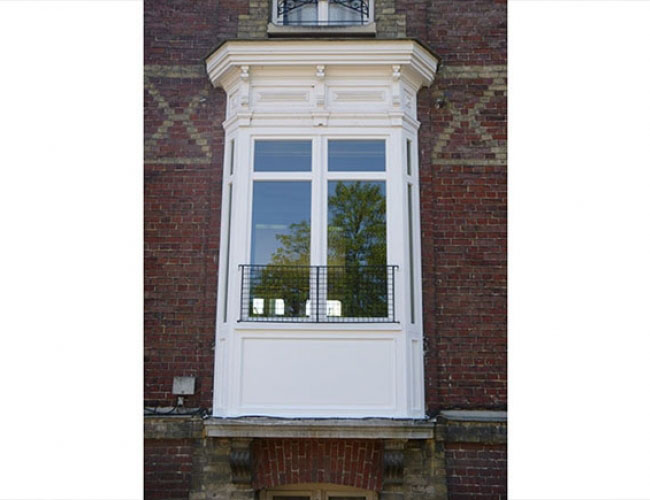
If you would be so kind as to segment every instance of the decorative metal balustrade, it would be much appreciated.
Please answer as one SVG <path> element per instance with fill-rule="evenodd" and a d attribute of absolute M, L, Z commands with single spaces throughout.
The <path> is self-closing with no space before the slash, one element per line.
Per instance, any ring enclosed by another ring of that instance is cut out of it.
<path fill-rule="evenodd" d="M 241 279 L 241 294 L 240 321 L 269 322 L 341 323 L 395 323 L 394 288 L 396 266 L 284 266 L 240 265 Z"/>
<path fill-rule="evenodd" d="M 347 10 L 356 14 L 345 19 L 318 19 L 317 11 L 319 0 L 277 0 L 277 18 L 285 25 L 316 26 L 355 25 L 366 24 L 369 20 L 370 9 L 369 6 L 369 0 L 328 0 L 328 4 L 340 6 Z M 307 19 L 297 14 L 300 9 L 309 6 L 313 6 L 315 19 Z"/>

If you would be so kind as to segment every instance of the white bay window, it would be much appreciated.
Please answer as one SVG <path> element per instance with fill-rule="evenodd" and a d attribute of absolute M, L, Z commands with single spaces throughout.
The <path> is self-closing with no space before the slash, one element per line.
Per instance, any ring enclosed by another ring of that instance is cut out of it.
<path fill-rule="evenodd" d="M 228 41 L 206 60 L 212 83 L 224 87 L 228 96 L 223 185 L 222 221 L 216 345 L 214 414 L 222 416 L 258 415 L 327 417 L 332 416 L 362 417 L 373 416 L 412 417 L 424 416 L 422 339 L 416 97 L 419 87 L 432 83 L 437 59 L 416 42 L 408 40 L 382 41 L 280 41 Z"/>

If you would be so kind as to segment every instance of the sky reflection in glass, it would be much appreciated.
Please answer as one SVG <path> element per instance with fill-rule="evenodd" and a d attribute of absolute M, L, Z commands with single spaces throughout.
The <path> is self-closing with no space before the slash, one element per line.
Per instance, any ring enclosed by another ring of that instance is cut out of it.
<path fill-rule="evenodd" d="M 302 141 L 257 140 L 255 143 L 255 152 L 254 171 L 259 172 L 306 172 L 311 171 L 311 141 Z"/>
<path fill-rule="evenodd" d="M 309 246 L 311 199 L 311 187 L 309 181 L 289 181 L 285 182 L 265 181 L 255 181 L 253 185 L 253 204 L 251 258 L 253 264 L 265 265 L 270 264 L 281 265 L 294 264 L 309 265 Z"/>
<path fill-rule="evenodd" d="M 328 171 L 356 172 L 365 171 L 385 171 L 385 140 L 328 140 Z"/>

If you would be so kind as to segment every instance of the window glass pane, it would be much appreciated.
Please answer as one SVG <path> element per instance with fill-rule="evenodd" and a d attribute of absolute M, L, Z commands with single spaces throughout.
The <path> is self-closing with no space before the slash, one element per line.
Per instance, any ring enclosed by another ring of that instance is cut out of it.
<path fill-rule="evenodd" d="M 306 4 L 291 10 L 283 16 L 284 24 L 298 25 L 305 24 L 314 24 L 317 20 L 317 4 L 315 1 L 312 3 Z M 293 2 L 284 2 L 284 5 L 288 6 Z"/>
<path fill-rule="evenodd" d="M 225 290 L 224 299 L 223 322 L 227 322 L 228 294 L 228 285 L 230 262 L 230 249 L 231 227 L 232 201 L 232 184 L 229 184 L 228 189 L 228 199 L 227 218 L 226 241 L 226 256 L 225 275 L 224 286 Z"/>
<path fill-rule="evenodd" d="M 407 138 L 406 144 L 407 164 L 407 175 L 411 175 L 412 170 L 411 165 L 411 141 Z"/>
<path fill-rule="evenodd" d="M 234 170 L 234 165 L 235 145 L 235 141 L 233 138 L 230 143 L 230 175 L 232 175 Z"/>
<path fill-rule="evenodd" d="M 412 185 L 408 183 L 408 232 L 409 254 L 409 279 L 410 301 L 410 322 L 415 324 L 415 293 L 414 270 L 413 228 L 413 202 Z"/>
<path fill-rule="evenodd" d="M 252 264 L 295 265 L 309 265 L 311 196 L 311 189 L 310 182 L 304 181 L 273 182 L 268 181 L 255 181 L 253 187 L 252 244 L 251 251 Z"/>
<path fill-rule="evenodd" d="M 260 172 L 301 171 L 311 171 L 311 141 L 275 141 L 259 140 L 255 142 L 255 149 L 254 170 Z"/>
<path fill-rule="evenodd" d="M 310 182 L 265 182 L 255 181 L 253 188 L 252 266 L 247 266 L 244 278 L 248 316 L 253 320 L 257 317 L 292 318 L 309 316 L 308 306 L 310 289 L 310 225 L 311 195 Z"/>
<path fill-rule="evenodd" d="M 328 171 L 385 171 L 385 141 L 381 140 L 330 140 L 328 143 Z"/>
<path fill-rule="evenodd" d="M 353 24 L 362 24 L 365 20 L 361 10 L 361 2 L 355 2 L 349 1 L 348 4 L 357 6 L 357 10 L 337 3 L 330 2 L 328 10 L 329 22 L 331 24 L 344 24 L 348 25 Z"/>
<path fill-rule="evenodd" d="M 359 181 L 329 181 L 328 186 L 328 245 L 327 312 L 328 316 L 359 317 L 387 317 L 389 304 L 389 278 L 386 265 L 386 214 L 385 183 L 378 181 L 367 182 Z"/>

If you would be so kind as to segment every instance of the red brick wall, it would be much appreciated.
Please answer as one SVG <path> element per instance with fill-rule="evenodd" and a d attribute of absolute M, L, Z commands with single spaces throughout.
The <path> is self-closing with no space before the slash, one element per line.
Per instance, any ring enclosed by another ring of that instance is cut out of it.
<path fill-rule="evenodd" d="M 443 57 L 443 66 L 433 87 L 419 93 L 421 186 L 427 406 L 430 413 L 443 408 L 504 408 L 506 404 L 506 170 L 505 166 L 506 100 L 504 85 L 498 80 L 506 62 L 506 3 L 494 0 L 396 0 L 396 11 L 406 16 L 408 35 L 418 37 Z M 145 403 L 149 406 L 168 406 L 174 402 L 170 392 L 173 375 L 197 376 L 197 396 L 186 399 L 186 405 L 211 407 L 220 204 L 224 93 L 210 87 L 201 59 L 222 40 L 237 37 L 237 15 L 249 13 L 247 0 L 188 2 L 175 0 L 145 1 Z M 178 67 L 186 68 L 191 75 L 178 75 Z"/>
<path fill-rule="evenodd" d="M 442 66 L 432 88 L 421 90 L 418 96 L 418 118 L 423 123 L 419 131 L 423 273 L 423 291 L 427 406 L 430 412 L 445 408 L 506 408 L 507 246 L 507 176 L 505 162 L 507 125 L 507 102 L 505 83 L 507 13 L 505 1 L 485 0 L 454 1 L 396 0 L 397 11 L 406 14 L 408 35 L 422 39 L 442 57 Z"/>
<path fill-rule="evenodd" d="M 209 88 L 209 82 L 196 79 L 149 78 L 148 82 L 170 108 L 182 113 L 192 99 L 201 99 L 199 90 L 209 90 L 201 103 L 192 111 L 189 128 L 179 119 L 169 130 L 170 138 L 162 140 L 151 139 L 166 118 L 162 108 L 148 98 L 145 113 L 145 142 L 155 159 L 145 163 L 145 201 L 144 212 L 145 274 L 144 289 L 145 309 L 145 406 L 169 406 L 175 401 L 170 393 L 174 376 L 196 376 L 196 396 L 186 397 L 185 406 L 211 408 L 212 402 L 214 339 L 219 229 L 221 208 L 221 160 L 223 148 L 220 122 L 223 118 L 225 94 Z M 190 134 L 207 141 L 209 149 L 207 154 Z"/>
<path fill-rule="evenodd" d="M 175 400 L 171 393 L 173 376 L 196 376 L 196 396 L 185 397 L 185 406 L 210 408 L 212 404 L 215 317 L 219 229 L 221 208 L 221 166 L 223 151 L 223 130 L 221 124 L 225 115 L 225 95 L 222 90 L 211 88 L 203 66 L 203 58 L 220 39 L 236 36 L 237 9 L 247 2 L 231 2 L 231 9 L 223 10 L 225 2 L 210 1 L 196 2 L 146 0 L 145 5 L 145 92 L 144 101 L 145 177 L 144 234 L 145 250 L 144 311 L 144 344 L 145 406 L 171 406 Z"/>
<path fill-rule="evenodd" d="M 507 500 L 507 452 L 506 445 L 488 445 L 469 443 L 446 444 L 446 453 L 448 494 L 450 500 Z"/>
<path fill-rule="evenodd" d="M 192 442 L 188 439 L 154 439 L 145 441 L 144 448 L 144 488 L 146 500 L 167 499 L 165 500 L 187 499 L 190 492 L 192 464 Z"/>
<path fill-rule="evenodd" d="M 382 471 L 382 441 L 370 440 L 308 439 L 263 439 L 253 441 L 254 477 L 253 488 L 270 488 L 293 483 L 330 483 L 355 487 L 377 491 L 381 489 Z"/>

